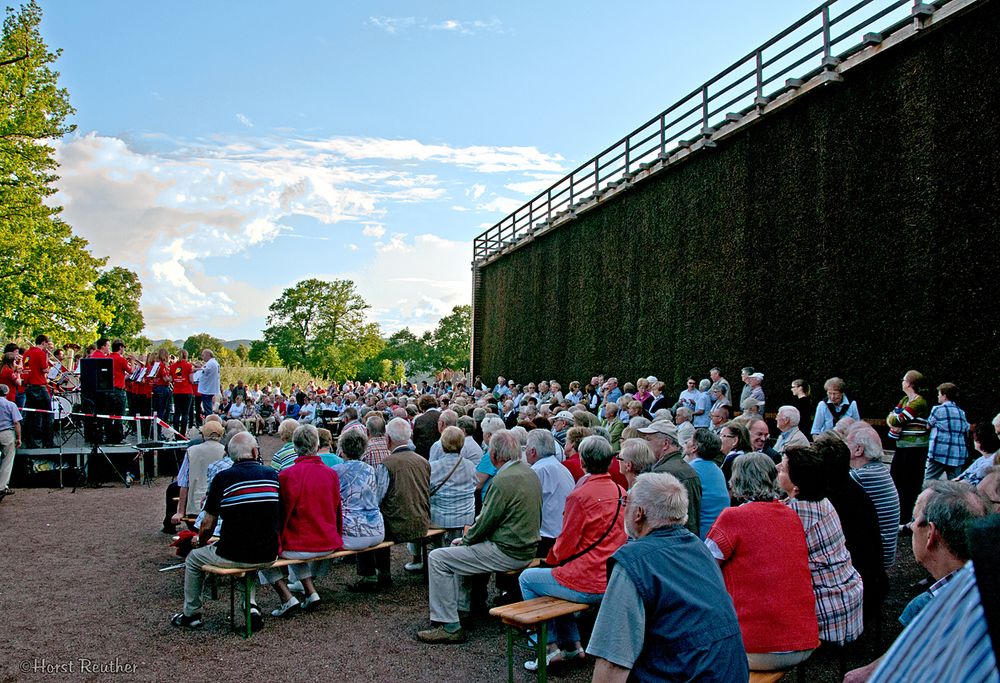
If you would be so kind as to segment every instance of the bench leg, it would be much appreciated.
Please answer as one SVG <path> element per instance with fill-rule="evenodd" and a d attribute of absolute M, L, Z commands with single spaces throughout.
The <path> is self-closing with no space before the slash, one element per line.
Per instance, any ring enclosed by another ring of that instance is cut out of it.
<path fill-rule="evenodd" d="M 235 613 L 235 581 L 234 577 L 230 576 L 229 584 L 230 590 L 230 613 L 229 611 L 230 628 L 235 631 L 236 630 Z"/>
<path fill-rule="evenodd" d="M 430 540 L 425 538 L 421 542 L 421 558 L 423 567 L 422 572 L 425 583 L 429 583 L 429 548 Z"/>
<path fill-rule="evenodd" d="M 514 651 L 514 630 L 512 626 L 508 625 L 506 627 L 506 642 L 507 664 L 508 683 L 514 683 L 514 667 L 513 663 Z"/>
<path fill-rule="evenodd" d="M 548 652 L 547 629 L 547 621 L 542 621 L 539 625 L 537 645 L 537 679 L 538 683 L 546 683 L 547 679 L 547 656 Z"/>
<path fill-rule="evenodd" d="M 213 601 L 218 600 L 218 584 L 217 576 L 213 574 L 209 576 L 210 596 Z"/>
<path fill-rule="evenodd" d="M 244 576 L 244 606 L 245 628 L 245 638 L 249 639 L 252 634 L 251 605 L 251 593 L 252 583 L 255 579 L 253 573 L 247 572 Z"/>

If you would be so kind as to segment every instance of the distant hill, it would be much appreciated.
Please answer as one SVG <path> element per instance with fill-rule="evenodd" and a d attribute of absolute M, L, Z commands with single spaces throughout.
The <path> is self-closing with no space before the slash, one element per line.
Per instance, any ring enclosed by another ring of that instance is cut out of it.
<path fill-rule="evenodd" d="M 248 339 L 236 339 L 236 340 L 223 341 L 223 346 L 230 350 L 234 351 L 242 344 L 249 348 L 254 340 Z M 163 344 L 169 340 L 162 339 L 151 341 L 154 348 Z M 185 339 L 181 339 L 177 340 L 171 340 L 173 344 L 179 348 L 183 346 Z"/>

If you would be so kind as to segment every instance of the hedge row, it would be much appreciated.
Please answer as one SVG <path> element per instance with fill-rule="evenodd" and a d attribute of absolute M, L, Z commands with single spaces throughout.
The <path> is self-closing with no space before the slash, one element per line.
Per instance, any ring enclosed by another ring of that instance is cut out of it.
<path fill-rule="evenodd" d="M 865 416 L 882 418 L 900 396 L 900 377 L 909 367 L 921 370 L 932 384 L 952 380 L 960 386 L 971 419 L 989 418 L 998 411 L 998 216 L 1000 212 L 999 64 L 992 47 L 1000 30 L 1000 2 L 986 4 L 847 73 L 844 83 L 822 88 L 732 139 L 653 179 L 482 269 L 475 311 L 482 325 L 475 351 L 475 372 L 487 378 L 586 380 L 599 371 L 630 379 L 653 373 L 679 390 L 686 375 L 704 376 L 711 365 L 722 365 L 731 380 L 738 380 L 738 367 L 751 363 L 765 374 L 770 406 L 778 407 L 791 379 L 803 376 L 822 395 L 822 380 L 836 374 L 846 379 Z"/>

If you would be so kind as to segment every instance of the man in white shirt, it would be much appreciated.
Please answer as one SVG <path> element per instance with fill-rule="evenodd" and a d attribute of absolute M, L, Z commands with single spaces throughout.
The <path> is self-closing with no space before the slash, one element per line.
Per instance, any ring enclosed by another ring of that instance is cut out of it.
<path fill-rule="evenodd" d="M 575 484 L 573 476 L 568 469 L 559 462 L 555 456 L 555 440 L 550 431 L 536 429 L 529 432 L 525 452 L 526 460 L 540 480 L 542 489 L 541 539 L 537 551 L 538 557 L 545 557 L 562 530 L 563 514 L 568 495 L 573 491 Z"/>
<path fill-rule="evenodd" d="M 202 352 L 203 365 L 198 383 L 198 392 L 201 396 L 204 415 L 210 415 L 213 411 L 215 396 L 221 393 L 220 380 L 220 367 L 218 362 L 214 357 L 213 351 L 205 348 Z"/>

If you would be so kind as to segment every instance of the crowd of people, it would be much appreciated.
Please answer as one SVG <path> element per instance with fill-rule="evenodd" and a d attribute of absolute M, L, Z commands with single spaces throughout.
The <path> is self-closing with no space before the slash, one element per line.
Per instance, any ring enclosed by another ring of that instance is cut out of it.
<path fill-rule="evenodd" d="M 1000 495 L 1000 419 L 970 426 L 951 382 L 937 385 L 934 407 L 923 395 L 925 377 L 913 369 L 901 377 L 901 398 L 884 419 L 894 456 L 886 466 L 882 436 L 864 420 L 839 377 L 824 382 L 825 398 L 813 403 L 808 382 L 796 379 L 774 413 L 775 435 L 765 420 L 764 374 L 743 367 L 739 397 L 718 367 L 701 380 L 691 377 L 672 401 L 665 383 L 652 376 L 619 386 L 617 378 L 593 377 L 589 383 L 545 381 L 521 385 L 500 376 L 493 388 L 457 377 L 421 383 L 346 382 L 288 387 L 220 383 L 220 366 L 208 349 L 194 365 L 183 351 L 174 358 L 164 348 L 142 359 L 125 354 L 124 343 L 101 338 L 83 357 L 110 359 L 114 384 L 105 409 L 116 415 L 151 413 L 167 421 L 189 445 L 174 487 L 168 490 L 164 532 L 195 516 L 194 549 L 187 555 L 184 609 L 171 619 L 175 626 L 199 627 L 205 564 L 260 569 L 260 584 L 273 586 L 279 601 L 271 616 L 288 616 L 321 602 L 314 583 L 329 569 L 321 557 L 339 549 L 376 549 L 358 555 L 355 591 L 376 592 L 391 587 L 390 554 L 383 541 L 411 544 L 406 572 L 428 572 L 430 628 L 415 635 L 426 644 L 466 641 L 463 619 L 485 610 L 488 580 L 495 573 L 498 603 L 547 595 L 600 606 L 586 647 L 571 616 L 551 624 L 547 664 L 597 657 L 595 680 L 696 678 L 738 681 L 750 670 L 788 669 L 805 660 L 820 644 L 845 645 L 880 618 L 900 535 L 911 534 L 914 555 L 935 580 L 900 616 L 907 628 L 883 659 L 849 674 L 849 680 L 900 680 L 915 661 L 932 668 L 946 661 L 974 680 L 996 662 L 982 654 L 988 636 L 967 533 L 978 524 L 996 524 Z M 74 366 L 42 334 L 29 349 L 6 348 L 0 378 L 0 492 L 6 495 L 14 447 L 47 445 L 51 438 L 49 407 L 53 368 Z M 431 526 L 446 530 L 424 567 L 419 545 Z M 283 444 L 264 465 L 255 434 L 276 434 Z M 278 556 L 305 561 L 280 570 L 267 566 Z M 962 638 L 933 639 L 927 634 L 961 628 Z M 121 438 L 113 422 L 105 427 L 105 439 Z M 262 617 L 253 595 L 252 618 L 259 627 Z"/>
<path fill-rule="evenodd" d="M 849 674 L 849 680 L 908 680 L 918 662 L 925 677 L 947 665 L 949 677 L 989 681 L 995 670 L 973 558 L 979 547 L 966 536 L 981 525 L 998 526 L 1000 420 L 970 428 L 958 404 L 955 385 L 940 383 L 933 410 L 920 393 L 925 378 L 911 370 L 901 379 L 903 397 L 884 420 L 896 452 L 887 466 L 882 436 L 864 420 L 837 377 L 825 382 L 826 398 L 812 406 L 807 383 L 797 379 L 775 413 L 776 435 L 764 419 L 763 375 L 745 367 L 740 400 L 716 367 L 705 380 L 690 379 L 672 402 L 655 376 L 619 387 L 616 378 L 595 377 L 589 384 L 514 383 L 500 377 L 492 389 L 477 381 L 397 385 L 354 383 L 295 391 L 296 415 L 277 416 L 270 426 L 285 443 L 265 466 L 246 423 L 231 413 L 211 415 L 201 431 L 206 443 L 190 447 L 179 480 L 186 513 L 199 513 L 200 547 L 188 556 L 184 609 L 171 620 L 184 628 L 201 626 L 201 565 L 260 568 L 281 557 L 309 560 L 340 548 L 367 549 L 388 541 L 412 544 L 408 572 L 428 571 L 430 627 L 415 634 L 424 643 L 461 643 L 468 637 L 463 621 L 485 609 L 489 577 L 495 573 L 498 603 L 547 595 L 599 606 L 591 638 L 585 645 L 572 616 L 551 624 L 547 664 L 597 657 L 594 680 L 745 679 L 748 670 L 788 670 L 823 644 L 842 645 L 855 641 L 880 617 L 899 538 L 909 533 L 915 556 L 935 580 L 901 615 L 907 628 L 882 659 Z M 260 583 L 274 585 L 279 603 L 270 615 L 286 617 L 321 601 L 313 582 L 328 569 L 320 561 L 280 569 L 261 568 Z M 376 592 L 392 585 L 388 548 L 359 554 L 354 591 Z M 275 398 L 274 389 L 236 385 L 223 392 L 217 407 Z M 443 544 L 430 551 L 425 569 L 418 544 L 431 526 L 445 529 Z M 180 513 L 165 520 L 167 531 L 181 518 Z M 253 620 L 263 620 L 254 595 Z M 798 425 L 811 416 L 808 434 Z"/>

